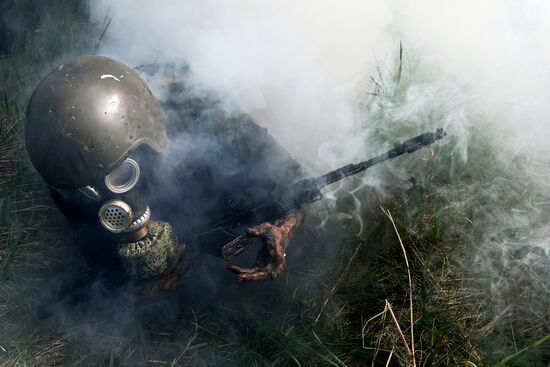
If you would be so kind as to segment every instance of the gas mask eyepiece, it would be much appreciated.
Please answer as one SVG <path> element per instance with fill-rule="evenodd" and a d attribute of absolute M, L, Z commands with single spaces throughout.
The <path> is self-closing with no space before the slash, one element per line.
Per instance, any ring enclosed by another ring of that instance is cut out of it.
<path fill-rule="evenodd" d="M 140 169 L 138 163 L 134 160 L 130 158 L 126 158 L 118 167 L 105 177 L 105 184 L 108 189 L 112 192 L 116 194 L 120 194 L 125 193 L 132 189 L 137 183 L 139 179 L 140 173 Z"/>

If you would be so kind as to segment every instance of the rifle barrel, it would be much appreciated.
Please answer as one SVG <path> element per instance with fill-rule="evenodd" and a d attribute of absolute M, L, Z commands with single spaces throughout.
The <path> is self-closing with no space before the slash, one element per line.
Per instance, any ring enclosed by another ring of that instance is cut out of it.
<path fill-rule="evenodd" d="M 443 128 L 439 128 L 434 132 L 428 132 L 417 136 L 397 145 L 392 149 L 368 160 L 360 162 L 356 164 L 350 164 L 325 174 L 316 179 L 319 189 L 345 178 L 364 171 L 373 166 L 383 162 L 397 157 L 406 153 L 411 153 L 433 143 L 438 140 L 443 138 L 447 134 Z"/>
<path fill-rule="evenodd" d="M 439 128 L 434 132 L 428 132 L 417 136 L 397 145 L 392 149 L 371 159 L 354 164 L 349 164 L 341 168 L 332 171 L 313 179 L 306 179 L 293 184 L 291 188 L 283 192 L 277 192 L 252 203 L 248 207 L 212 222 L 207 231 L 200 234 L 205 234 L 217 230 L 224 230 L 230 227 L 245 225 L 250 221 L 260 223 L 281 217 L 305 205 L 321 198 L 321 189 L 326 186 L 345 178 L 362 172 L 373 166 L 404 154 L 414 152 L 446 136 L 444 128 Z M 229 260 L 243 252 L 252 243 L 248 235 L 237 235 L 234 239 L 222 248 L 223 257 Z"/>

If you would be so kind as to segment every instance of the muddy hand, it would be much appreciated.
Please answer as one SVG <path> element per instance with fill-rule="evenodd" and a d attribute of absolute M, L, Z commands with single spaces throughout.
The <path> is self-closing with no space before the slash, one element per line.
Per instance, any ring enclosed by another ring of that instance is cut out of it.
<path fill-rule="evenodd" d="M 259 237 L 262 241 L 264 246 L 259 252 L 257 256 L 255 266 L 251 268 L 244 268 L 234 265 L 228 266 L 228 269 L 236 274 L 239 281 L 246 281 L 261 280 L 269 278 L 277 278 L 286 268 L 285 252 L 293 232 L 303 221 L 304 215 L 304 211 L 297 211 L 287 216 L 279 219 L 274 224 L 267 222 L 251 228 L 247 229 L 247 234 Z"/>

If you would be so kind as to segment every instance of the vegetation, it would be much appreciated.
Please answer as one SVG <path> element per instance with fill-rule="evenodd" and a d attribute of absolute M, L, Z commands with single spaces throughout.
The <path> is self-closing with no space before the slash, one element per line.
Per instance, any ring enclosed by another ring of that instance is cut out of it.
<path fill-rule="evenodd" d="M 75 250 L 67 227 L 51 202 L 43 183 L 28 163 L 23 144 L 24 107 L 37 80 L 59 60 L 78 54 L 91 53 L 108 30 L 109 18 L 102 24 L 90 24 L 85 5 L 58 0 L 30 1 L 41 15 L 23 36 L 6 34 L 5 54 L 0 57 L 0 333 L 0 366 L 100 365 L 347 366 L 548 366 L 550 361 L 550 311 L 548 254 L 536 243 L 543 243 L 549 213 L 544 210 L 549 201 L 542 164 L 511 153 L 489 139 L 491 125 L 467 109 L 459 88 L 437 82 L 436 72 L 422 69 L 422 59 L 401 49 L 393 65 L 384 66 L 364 84 L 356 103 L 370 152 L 385 150 L 389 144 L 445 124 L 450 135 L 439 145 L 378 167 L 335 188 L 329 198 L 313 206 L 306 224 L 293 240 L 288 271 L 278 281 L 231 285 L 204 299 L 182 300 L 175 294 L 143 306 L 137 317 L 113 325 L 113 319 L 126 314 L 126 310 L 75 311 L 56 319 L 40 321 L 35 317 L 41 296 L 51 289 L 50 283 L 71 266 Z M 174 303 L 188 304 L 185 310 L 171 315 Z"/>

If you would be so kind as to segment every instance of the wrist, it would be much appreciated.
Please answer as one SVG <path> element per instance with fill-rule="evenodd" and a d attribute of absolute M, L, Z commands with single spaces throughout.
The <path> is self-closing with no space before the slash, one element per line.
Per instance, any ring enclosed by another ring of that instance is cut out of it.
<path fill-rule="evenodd" d="M 300 209 L 291 213 L 286 216 L 279 219 L 275 222 L 275 225 L 288 235 L 291 235 L 303 222 L 305 218 L 305 209 Z"/>

